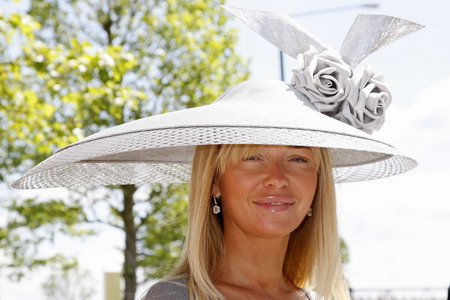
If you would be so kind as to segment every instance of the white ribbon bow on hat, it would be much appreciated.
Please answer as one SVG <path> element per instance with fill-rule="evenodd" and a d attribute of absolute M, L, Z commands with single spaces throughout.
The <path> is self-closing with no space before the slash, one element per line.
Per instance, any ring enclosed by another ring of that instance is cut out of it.
<path fill-rule="evenodd" d="M 281 13 L 223 6 L 229 11 L 282 51 L 292 57 L 297 59 L 297 63 L 293 70 L 291 84 L 307 98 L 318 111 L 368 133 L 378 130 L 384 122 L 385 112 L 391 101 L 391 94 L 381 74 L 374 72 L 370 66 L 366 66 L 359 74 L 353 74 L 353 70 L 366 56 L 388 44 L 406 35 L 422 28 L 423 26 L 403 19 L 382 15 L 358 15 L 348 33 L 341 47 L 340 53 L 328 47 L 289 16 Z"/>

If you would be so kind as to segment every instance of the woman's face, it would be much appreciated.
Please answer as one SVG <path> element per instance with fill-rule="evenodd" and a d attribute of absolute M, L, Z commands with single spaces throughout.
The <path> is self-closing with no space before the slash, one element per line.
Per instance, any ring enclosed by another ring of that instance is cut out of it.
<path fill-rule="evenodd" d="M 315 161 L 311 149 L 304 147 L 280 146 L 264 146 L 258 154 L 244 159 L 235 165 L 230 165 L 213 187 L 213 196 L 221 196 L 221 204 L 223 216 L 225 234 L 237 230 L 245 234 L 268 238 L 275 237 L 287 236 L 300 225 L 313 201 L 317 183 L 317 175 Z"/>

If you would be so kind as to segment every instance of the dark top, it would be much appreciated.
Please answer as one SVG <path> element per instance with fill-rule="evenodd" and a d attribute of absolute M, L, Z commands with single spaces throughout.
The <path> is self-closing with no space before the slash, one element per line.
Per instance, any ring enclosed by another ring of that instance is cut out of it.
<path fill-rule="evenodd" d="M 189 300 L 189 294 L 186 279 L 177 279 L 179 280 L 166 281 L 162 281 L 158 282 L 151 287 L 146 294 L 142 300 Z M 313 300 L 311 296 L 305 289 L 299 288 L 306 296 L 309 300 Z"/>

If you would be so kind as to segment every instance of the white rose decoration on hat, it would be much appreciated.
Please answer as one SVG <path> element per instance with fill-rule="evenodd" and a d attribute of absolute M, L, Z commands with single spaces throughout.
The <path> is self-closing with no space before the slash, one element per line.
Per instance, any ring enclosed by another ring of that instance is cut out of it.
<path fill-rule="evenodd" d="M 314 106 L 319 111 L 333 117 L 343 101 L 348 97 L 351 87 L 349 83 L 351 72 L 351 68 L 341 59 L 337 53 L 329 49 L 320 53 L 312 46 L 309 51 L 299 54 L 295 68 L 292 70 L 293 74 L 291 82 Z"/>
<path fill-rule="evenodd" d="M 335 118 L 354 127 L 362 130 L 368 133 L 372 133 L 374 129 L 377 130 L 383 125 L 385 118 L 385 112 L 391 102 L 391 94 L 381 74 L 379 73 L 375 73 L 370 66 L 367 66 L 361 73 L 350 80 L 351 84 L 350 93 L 347 99 L 343 101 L 336 114 Z"/>
<path fill-rule="evenodd" d="M 391 94 L 381 74 L 375 73 L 369 65 L 364 70 L 358 74 L 353 76 L 350 66 L 343 61 L 339 54 L 331 49 L 328 49 L 320 53 L 312 46 L 309 51 L 299 54 L 296 66 L 292 69 L 293 75 L 290 83 L 309 100 L 318 111 L 352 126 L 369 134 L 378 129 L 383 125 L 385 118 L 385 112 L 391 102 Z"/>
<path fill-rule="evenodd" d="M 297 60 L 297 65 L 292 69 L 293 75 L 290 83 L 320 112 L 370 134 L 381 127 L 385 118 L 385 112 L 391 101 L 391 94 L 381 74 L 374 72 L 371 67 L 366 67 L 358 74 L 354 75 L 354 68 L 366 57 L 375 51 L 396 40 L 423 27 L 424 26 L 402 19 L 384 15 L 358 15 L 343 42 L 339 53 L 323 43 L 289 16 L 280 13 L 254 10 L 232 7 L 224 7 L 282 51 Z"/>

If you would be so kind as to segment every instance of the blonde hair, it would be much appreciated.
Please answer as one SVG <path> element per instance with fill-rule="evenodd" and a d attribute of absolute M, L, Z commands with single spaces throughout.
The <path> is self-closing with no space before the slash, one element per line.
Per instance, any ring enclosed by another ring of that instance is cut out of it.
<path fill-rule="evenodd" d="M 207 145 L 197 147 L 193 162 L 190 186 L 188 228 L 184 252 L 179 265 L 165 280 L 169 280 L 187 276 L 190 299 L 200 300 L 225 299 L 214 285 L 222 260 L 222 255 L 224 251 L 223 236 L 223 229 L 221 216 L 212 214 L 212 204 L 211 199 L 213 183 L 223 174 L 229 165 L 235 164 L 244 158 L 257 153 L 262 145 Z M 328 150 L 323 148 L 312 148 L 317 167 L 318 181 L 315 197 L 312 206 L 314 216 L 305 218 L 300 226 L 291 234 L 284 262 L 283 271 L 285 278 L 297 287 L 304 287 L 313 288 L 320 298 L 329 299 L 350 299 L 343 275 L 339 247 L 340 242 L 337 230 L 337 222 L 334 183 L 332 173 L 331 159 Z"/>

